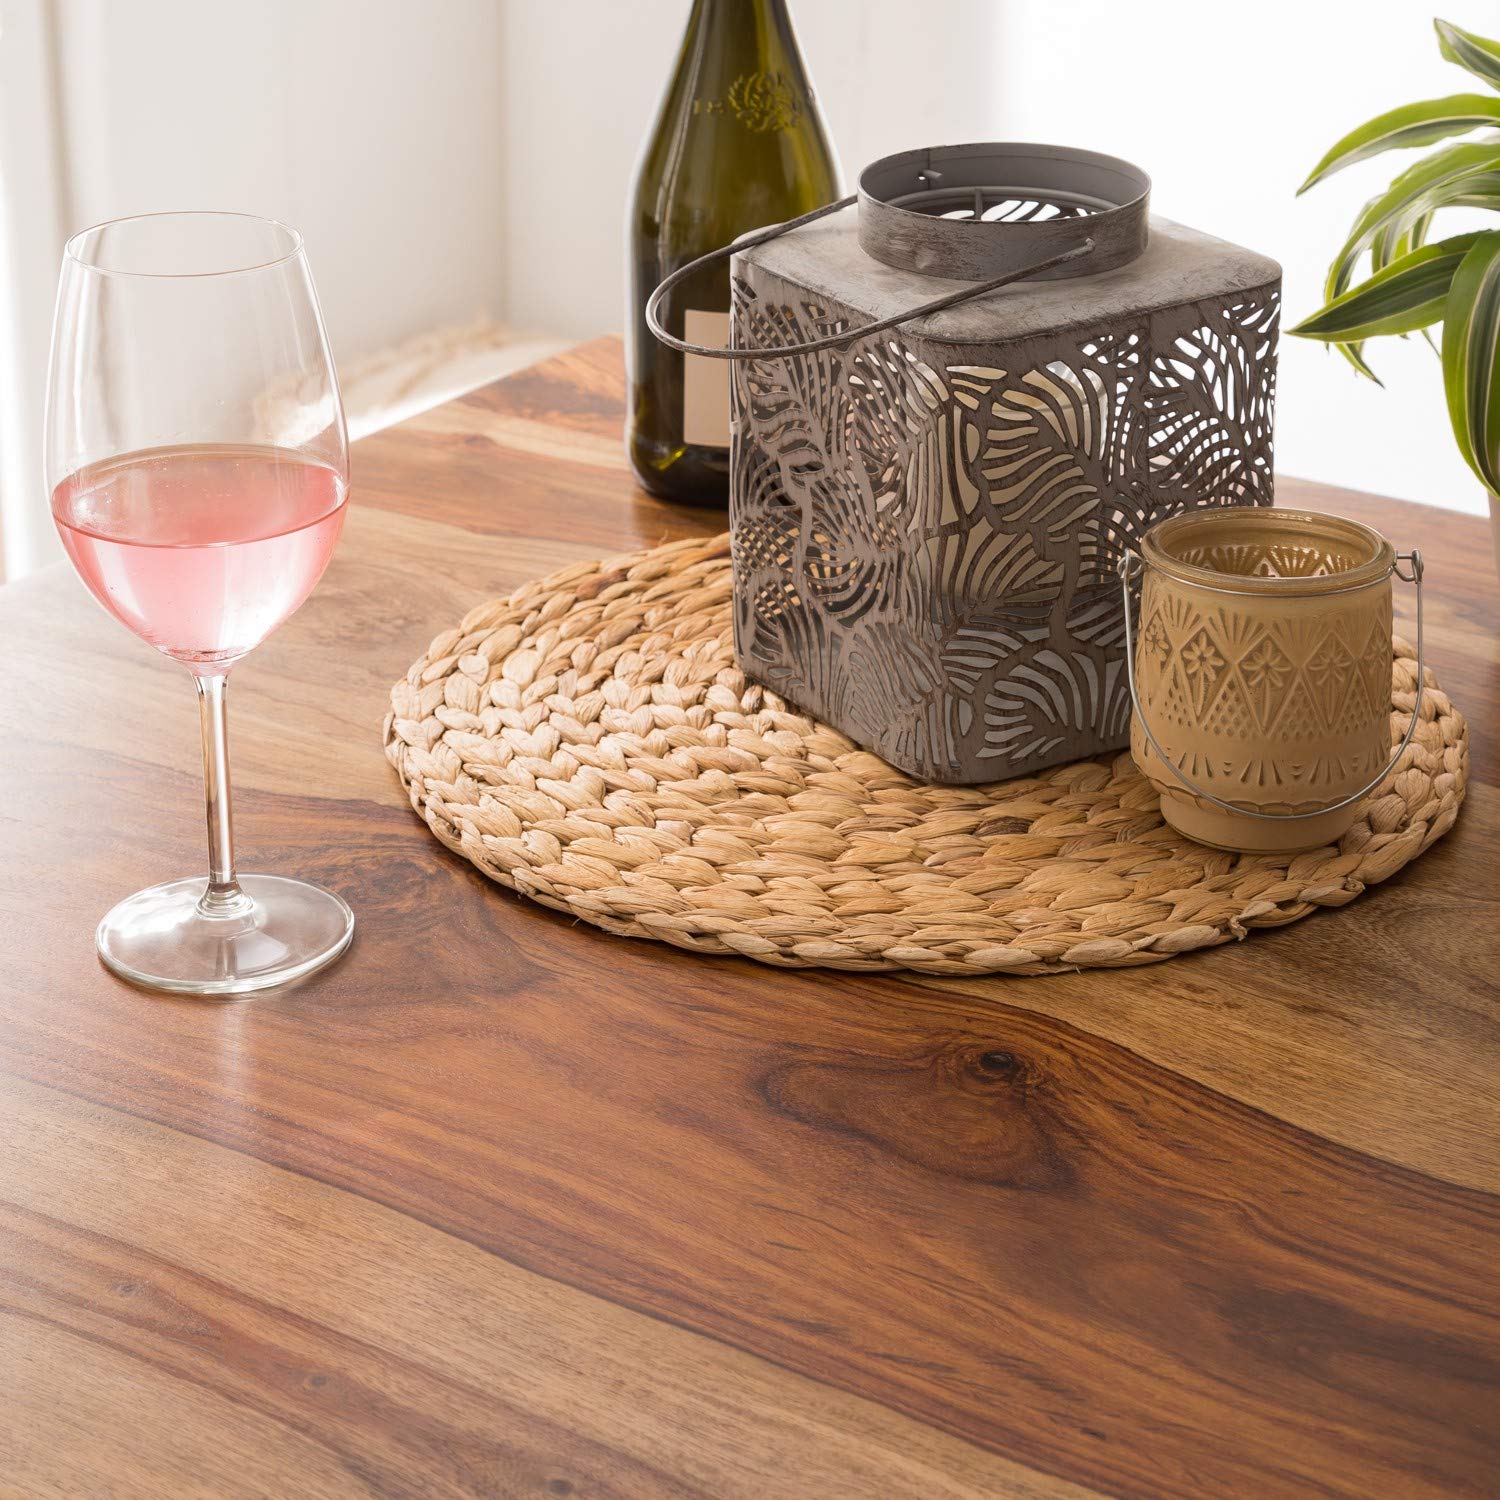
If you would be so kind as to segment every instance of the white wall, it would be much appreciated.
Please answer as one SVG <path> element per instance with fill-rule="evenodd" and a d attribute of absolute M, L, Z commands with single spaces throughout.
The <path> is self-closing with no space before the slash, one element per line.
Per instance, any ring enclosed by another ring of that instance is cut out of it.
<path fill-rule="evenodd" d="M 235 4 L 181 0 L 62 0 L 59 42 L 72 222 L 77 226 L 124 214 L 188 206 L 233 208 L 284 219 L 303 231 L 335 351 L 345 360 L 494 305 L 501 280 L 501 136 L 499 18 L 492 0 L 264 0 Z"/>
<path fill-rule="evenodd" d="M 1439 59 L 1428 8 L 1411 0 L 1366 0 L 1358 7 L 1321 0 L 1259 0 L 1253 7 L 1212 0 L 792 0 L 799 36 L 848 180 L 873 157 L 926 142 L 995 138 L 1050 140 L 1116 152 L 1153 175 L 1155 210 L 1277 257 L 1284 266 L 1284 322 L 1291 324 L 1318 307 L 1325 268 L 1359 205 L 1415 156 L 1403 151 L 1352 168 L 1298 200 L 1294 190 L 1328 145 L 1359 121 L 1401 102 L 1469 89 L 1468 75 Z M 680 37 L 690 0 L 502 0 L 506 249 L 503 311 L 511 322 L 582 336 L 623 326 L 623 221 L 629 178 Z M 1420 339 L 1378 341 L 1368 351 L 1387 388 L 1372 386 L 1321 344 L 1282 339 L 1276 458 L 1280 471 L 1473 512 L 1483 509 L 1483 494 L 1451 442 L 1436 357 Z M 1500 33 L 1500 6 L 1465 0 L 1451 18 L 1482 33 Z"/>
<path fill-rule="evenodd" d="M 1195 0 L 1004 0 L 1004 38 L 993 81 L 1008 134 L 1105 149 L 1134 161 L 1154 177 L 1154 210 L 1274 256 L 1284 265 L 1284 327 L 1319 307 L 1323 275 L 1359 207 L 1418 155 L 1396 151 L 1347 169 L 1298 200 L 1295 189 L 1331 144 L 1358 122 L 1403 102 L 1483 88 L 1469 74 L 1439 58 L 1429 6 L 1408 0 L 1365 0 L 1359 5 L 1298 0 L 1260 0 L 1253 6 Z M 1420 338 L 1377 340 L 1365 351 L 1386 389 L 1362 379 L 1335 353 L 1305 340 L 1282 337 L 1275 446 L 1278 471 L 1462 510 L 1482 510 L 1483 490 L 1457 454 L 1447 422 L 1438 359 Z M 1500 6 L 1460 0 L 1438 12 L 1481 35 L 1500 35 Z"/>
<path fill-rule="evenodd" d="M 501 0 L 503 31 L 507 247 L 504 313 L 510 323 L 585 337 L 622 328 L 625 319 L 624 219 L 635 161 L 665 87 L 690 7 L 691 0 Z M 994 69 L 1000 46 L 1002 7 L 990 0 L 790 0 L 798 37 L 849 186 L 860 168 L 878 156 L 934 139 L 989 139 L 1000 125 L 1001 100 Z"/>
<path fill-rule="evenodd" d="M 48 136 L 58 148 L 55 200 L 44 224 L 34 210 L 42 189 L 32 186 L 23 202 L 6 186 L 9 304 L 27 324 L 15 341 L 14 431 L 7 440 L 8 470 L 24 477 L 6 486 L 6 538 L 11 572 L 55 552 L 36 456 L 51 304 L 62 240 L 73 230 L 116 216 L 185 207 L 238 209 L 286 220 L 303 231 L 336 355 L 344 363 L 443 325 L 498 311 L 503 271 L 500 15 L 493 0 L 252 0 L 0 0 L 0 42 L 23 77 L 36 81 L 37 99 L 0 111 L 0 164 L 29 160 Z"/>
<path fill-rule="evenodd" d="M 0 474 L 9 566 L 33 561 L 54 545 L 35 463 L 53 279 L 64 232 L 114 215 L 187 205 L 237 207 L 284 218 L 305 230 L 335 349 L 344 361 L 487 310 L 520 329 L 582 337 L 623 326 L 623 219 L 629 180 L 689 8 L 680 0 L 0 0 L 0 361 Z M 1407 0 L 1261 0 L 1252 8 L 1213 0 L 794 0 L 792 10 L 848 180 L 874 156 L 925 142 L 1012 136 L 1095 146 L 1130 157 L 1154 175 L 1157 210 L 1274 255 L 1284 263 L 1288 322 L 1316 307 L 1324 267 L 1353 212 L 1410 153 L 1363 164 L 1297 201 L 1295 186 L 1334 137 L 1394 102 L 1467 89 L 1466 74 L 1438 60 L 1426 6 Z M 1449 438 L 1436 361 L 1421 341 L 1381 341 L 1369 351 L 1388 388 L 1368 386 L 1320 346 L 1284 339 L 1277 453 L 1281 471 L 1471 510 L 1482 497 Z M 1451 18 L 1482 32 L 1500 33 L 1500 6 L 1465 1 Z M 21 527 L 11 496 L 28 499 Z"/>
<path fill-rule="evenodd" d="M 60 551 L 48 514 L 40 470 L 41 433 L 52 304 L 63 226 L 61 140 L 55 122 L 54 19 L 47 0 L 0 0 L 0 543 L 4 543 L 1 577 L 15 576 Z"/>

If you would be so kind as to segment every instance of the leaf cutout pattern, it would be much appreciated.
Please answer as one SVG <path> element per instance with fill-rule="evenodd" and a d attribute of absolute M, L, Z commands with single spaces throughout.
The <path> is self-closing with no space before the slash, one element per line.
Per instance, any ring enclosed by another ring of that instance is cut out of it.
<path fill-rule="evenodd" d="M 733 531 L 736 654 L 744 671 L 913 775 L 941 781 L 990 781 L 1125 745 L 1130 731 L 1117 560 L 1156 520 L 1193 506 L 1270 503 L 1278 296 L 1275 286 L 1228 300 L 1161 309 L 1103 333 L 1074 330 L 985 353 L 888 332 L 811 355 L 739 362 L 734 367 Z M 737 343 L 767 350 L 850 328 L 856 316 L 752 265 L 732 280 Z"/>

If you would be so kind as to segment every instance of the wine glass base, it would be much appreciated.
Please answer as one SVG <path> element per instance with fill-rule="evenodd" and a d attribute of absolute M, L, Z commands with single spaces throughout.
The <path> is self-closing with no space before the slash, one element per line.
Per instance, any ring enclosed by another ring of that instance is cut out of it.
<path fill-rule="evenodd" d="M 208 883 L 201 877 L 171 881 L 138 892 L 117 904 L 100 923 L 95 936 L 99 957 L 112 971 L 132 983 L 168 992 L 221 997 L 250 993 L 303 978 L 339 958 L 353 937 L 354 917 L 348 905 L 336 894 L 294 879 L 254 874 L 237 877 L 244 899 L 222 912 L 207 911 L 201 903 Z"/>

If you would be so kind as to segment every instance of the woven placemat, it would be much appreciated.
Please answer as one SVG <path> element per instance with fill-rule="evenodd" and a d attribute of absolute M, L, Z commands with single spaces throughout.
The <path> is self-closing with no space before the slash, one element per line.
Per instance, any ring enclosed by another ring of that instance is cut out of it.
<path fill-rule="evenodd" d="M 435 836 L 496 881 L 616 934 L 663 940 L 703 954 L 737 954 L 771 964 L 865 970 L 906 968 L 934 974 L 1039 973 L 1151 963 L 1344 904 L 1418 855 L 1453 825 L 1468 776 L 1467 727 L 1428 673 L 1417 737 L 1341 843 L 1297 856 L 1239 856 L 1194 845 L 1163 825 L 1154 792 L 1124 753 L 984 787 L 948 787 L 916 782 L 743 677 L 731 655 L 729 540 L 721 535 L 567 569 L 478 608 L 438 638 L 393 691 L 384 733 L 387 756 Z M 1415 698 L 1416 665 L 1409 645 L 1394 641 L 1392 738 L 1399 743 Z"/>

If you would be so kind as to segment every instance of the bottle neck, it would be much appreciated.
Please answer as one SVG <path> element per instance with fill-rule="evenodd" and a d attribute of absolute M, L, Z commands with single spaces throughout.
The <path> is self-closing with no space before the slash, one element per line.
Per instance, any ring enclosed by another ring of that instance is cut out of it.
<path fill-rule="evenodd" d="M 712 44 L 746 48 L 753 52 L 765 48 L 768 42 L 795 49 L 790 17 L 786 0 L 694 0 L 688 24 L 688 40 L 693 40 L 695 33 L 704 34 Z"/>
<path fill-rule="evenodd" d="M 683 42 L 678 75 L 693 117 L 715 116 L 759 134 L 788 129 L 810 105 L 810 85 L 796 41 L 786 0 L 695 0 Z"/>
<path fill-rule="evenodd" d="M 739 75 L 780 75 L 788 84 L 802 84 L 805 75 L 786 0 L 695 0 L 683 44 L 683 56 L 702 81 L 726 87 Z"/>

